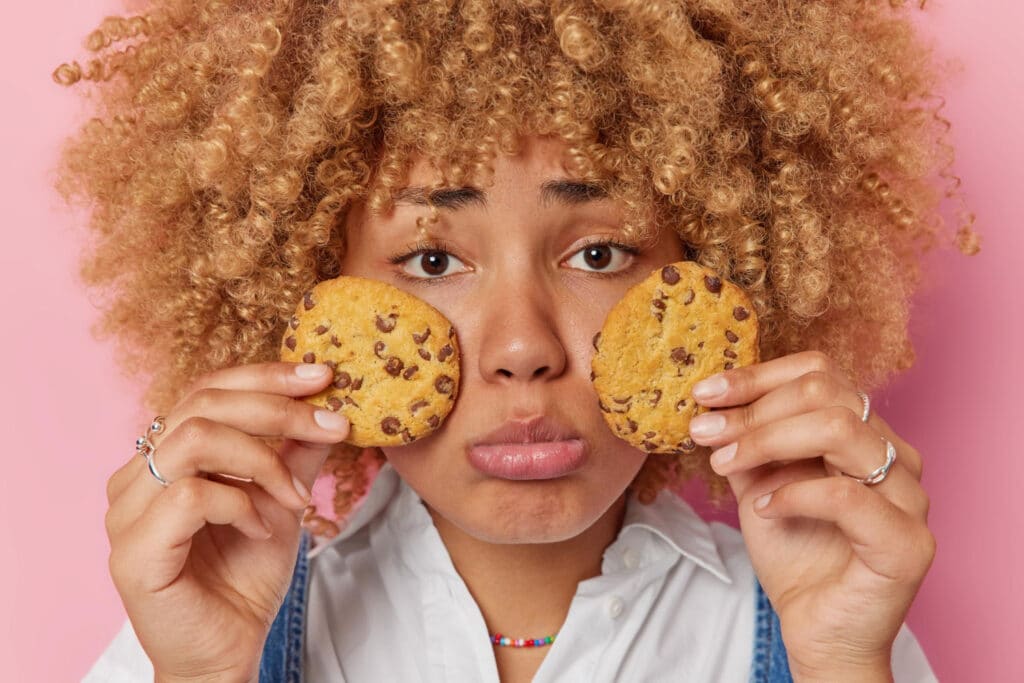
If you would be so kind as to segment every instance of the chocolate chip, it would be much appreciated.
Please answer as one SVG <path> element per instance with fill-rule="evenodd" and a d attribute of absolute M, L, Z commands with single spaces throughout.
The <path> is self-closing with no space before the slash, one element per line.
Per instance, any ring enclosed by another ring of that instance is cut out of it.
<path fill-rule="evenodd" d="M 355 379 L 352 385 L 352 390 L 355 391 L 360 389 L 363 383 L 363 378 L 361 377 L 356 379 Z"/>
<path fill-rule="evenodd" d="M 649 431 L 644 434 L 644 438 L 648 439 L 652 438 L 657 435 L 655 431 Z"/>
<path fill-rule="evenodd" d="M 311 352 L 306 352 L 303 357 L 303 362 L 308 363 L 316 363 L 316 358 L 315 353 Z"/>
<path fill-rule="evenodd" d="M 662 310 L 666 310 L 666 305 L 664 301 L 658 299 L 654 299 L 651 303 L 655 308 Z"/>
<path fill-rule="evenodd" d="M 642 444 L 644 448 L 648 451 L 655 451 L 658 447 L 658 445 L 648 440 L 644 440 Z"/>
<path fill-rule="evenodd" d="M 441 375 L 434 381 L 434 386 L 437 391 L 442 394 L 450 394 L 454 388 L 454 380 L 450 377 L 446 375 Z"/>
<path fill-rule="evenodd" d="M 352 405 L 358 408 L 360 406 L 349 396 L 344 396 L 342 399 L 343 403 L 347 405 Z"/>
<path fill-rule="evenodd" d="M 336 335 L 332 335 L 330 340 L 332 345 L 335 347 L 340 347 L 341 343 L 339 339 L 338 339 Z"/>
<path fill-rule="evenodd" d="M 677 347 L 672 349 L 670 357 L 673 361 L 678 362 L 684 362 L 687 356 L 687 352 L 684 347 Z"/>
<path fill-rule="evenodd" d="M 700 341 L 698 344 L 698 348 L 703 348 L 705 343 L 704 341 Z"/>
<path fill-rule="evenodd" d="M 742 321 L 748 318 L 750 314 L 748 310 L 741 306 L 739 306 L 734 308 L 733 312 L 734 318 L 738 321 Z"/>
<path fill-rule="evenodd" d="M 392 313 L 386 318 L 382 318 L 381 316 L 377 315 L 375 324 L 377 329 L 382 332 L 387 333 L 391 332 L 395 328 L 396 324 L 397 314 Z"/>
<path fill-rule="evenodd" d="M 428 425 L 433 429 L 435 429 L 439 426 L 440 422 L 440 418 L 436 415 L 432 415 L 427 421 Z"/>
<path fill-rule="evenodd" d="M 675 406 L 675 410 L 680 413 L 684 407 L 685 407 L 687 403 L 685 399 L 677 402 Z"/>
<path fill-rule="evenodd" d="M 431 329 L 429 327 L 421 334 L 412 333 L 412 336 L 416 344 L 423 344 L 429 337 L 431 333 Z"/>
<path fill-rule="evenodd" d="M 342 407 L 342 402 L 336 397 L 331 397 L 327 400 L 326 404 L 329 409 L 336 412 Z"/>
<path fill-rule="evenodd" d="M 403 443 L 408 443 L 413 442 L 414 438 L 408 429 L 404 429 L 401 434 Z"/>
<path fill-rule="evenodd" d="M 410 413 L 414 415 L 419 409 L 427 406 L 428 402 L 424 400 L 417 400 L 410 405 L 409 408 Z"/>
<path fill-rule="evenodd" d="M 673 265 L 669 265 L 662 268 L 661 275 L 663 282 L 670 285 L 675 285 L 680 279 L 679 271 Z"/>
<path fill-rule="evenodd" d="M 669 298 L 667 294 L 662 291 L 661 289 L 657 289 L 655 293 L 658 298 L 663 299 L 667 299 Z"/>
<path fill-rule="evenodd" d="M 598 405 L 601 411 L 606 413 L 610 413 L 611 412 L 605 404 L 599 400 Z"/>
<path fill-rule="evenodd" d="M 402 374 L 403 378 L 409 381 L 415 373 L 419 368 L 415 365 L 414 365 L 407 368 Z"/>
<path fill-rule="evenodd" d="M 594 371 L 592 369 L 590 372 L 590 380 L 593 381 L 595 380 L 596 376 Z"/>
<path fill-rule="evenodd" d="M 404 366 L 403 361 L 397 357 L 392 356 L 387 359 L 385 365 L 385 369 L 388 374 L 392 376 L 398 376 L 401 372 Z"/>
<path fill-rule="evenodd" d="M 694 365 L 695 361 L 694 355 L 693 354 L 689 354 L 683 364 L 687 366 Z"/>
<path fill-rule="evenodd" d="M 628 418 L 627 423 L 631 433 L 635 433 L 638 429 L 638 424 L 633 420 Z"/>
<path fill-rule="evenodd" d="M 329 327 L 330 326 L 324 325 L 318 325 L 315 329 L 315 333 L 318 335 L 322 335 L 328 331 Z"/>
<path fill-rule="evenodd" d="M 655 317 L 658 322 L 662 322 L 663 320 L 663 313 L 659 312 L 654 312 L 652 317 Z"/>
<path fill-rule="evenodd" d="M 726 362 L 724 365 L 724 369 L 726 370 L 734 368 L 734 364 L 731 362 Z"/>
<path fill-rule="evenodd" d="M 711 292 L 717 294 L 721 292 L 722 286 L 721 278 L 705 275 L 704 278 L 704 282 L 707 289 Z"/>
<path fill-rule="evenodd" d="M 726 330 L 725 333 L 726 338 L 732 343 L 736 343 L 739 339 L 735 333 L 730 330 Z"/>
<path fill-rule="evenodd" d="M 315 302 L 312 296 L 312 292 L 307 292 L 304 296 L 304 306 L 307 311 L 312 309 L 315 305 Z"/>
<path fill-rule="evenodd" d="M 449 327 L 448 338 L 452 340 L 455 336 L 455 331 L 453 327 Z"/>
<path fill-rule="evenodd" d="M 294 336 L 290 336 L 285 340 L 285 344 L 290 350 L 295 351 L 297 344 L 297 340 Z"/>
<path fill-rule="evenodd" d="M 333 386 L 338 389 L 344 389 L 348 387 L 351 383 L 351 377 L 349 373 L 343 371 L 338 373 L 334 382 Z"/>
<path fill-rule="evenodd" d="M 694 291 L 691 287 L 688 292 L 683 301 L 684 305 L 689 305 L 694 301 L 695 295 Z"/>
<path fill-rule="evenodd" d="M 429 351 L 425 349 L 421 348 L 418 351 L 419 356 L 423 359 L 427 361 L 431 360 L 431 355 Z"/>
<path fill-rule="evenodd" d="M 612 400 L 616 403 L 622 405 L 626 404 L 632 399 L 632 395 L 629 396 L 623 399 L 621 399 L 613 397 Z"/>
<path fill-rule="evenodd" d="M 601 332 L 599 330 L 594 336 L 592 340 L 592 345 L 595 350 L 599 350 L 599 344 L 601 336 Z"/>
<path fill-rule="evenodd" d="M 290 326 L 292 330 L 297 329 L 300 323 L 298 316 L 293 315 L 290 320 Z"/>
<path fill-rule="evenodd" d="M 692 451 L 696 448 L 696 444 L 689 437 L 679 444 L 679 445 L 683 451 L 688 452 Z"/>
<path fill-rule="evenodd" d="M 332 371 L 336 371 L 337 367 L 337 362 L 332 360 L 326 360 L 322 362 L 324 363 L 324 364 L 332 369 Z"/>
<path fill-rule="evenodd" d="M 382 360 L 384 359 L 381 353 L 386 349 L 386 345 L 381 341 L 377 341 L 374 345 L 374 352 L 375 356 Z"/>
<path fill-rule="evenodd" d="M 738 357 L 736 353 L 729 349 L 725 349 L 724 354 L 725 356 L 731 359 L 735 359 Z"/>
<path fill-rule="evenodd" d="M 658 389 L 653 390 L 654 396 L 651 402 L 652 407 L 656 407 L 660 401 L 662 394 L 662 390 Z"/>
<path fill-rule="evenodd" d="M 381 423 L 381 430 L 388 435 L 394 435 L 398 434 L 401 427 L 400 421 L 396 417 L 391 416 L 384 418 Z"/>
<path fill-rule="evenodd" d="M 438 353 L 438 361 L 442 362 L 446 361 L 449 357 L 453 355 L 454 351 L 451 345 L 446 345 L 440 349 Z"/>

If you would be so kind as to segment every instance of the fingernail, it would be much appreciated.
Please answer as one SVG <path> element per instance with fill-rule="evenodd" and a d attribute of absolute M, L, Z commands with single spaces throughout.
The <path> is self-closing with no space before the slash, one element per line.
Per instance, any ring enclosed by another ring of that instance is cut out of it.
<path fill-rule="evenodd" d="M 294 488 L 302 499 L 305 504 L 309 504 L 311 497 L 310 491 L 305 486 L 294 474 L 292 478 Z"/>
<path fill-rule="evenodd" d="M 736 453 L 738 445 L 738 442 L 734 442 L 713 452 L 710 460 L 713 467 L 719 467 L 727 463 L 733 459 Z"/>
<path fill-rule="evenodd" d="M 329 369 L 325 364 L 310 364 L 304 363 L 296 366 L 295 373 L 300 379 L 317 379 L 323 377 Z"/>
<path fill-rule="evenodd" d="M 343 431 L 348 425 L 348 420 L 343 416 L 327 410 L 317 410 L 313 416 L 317 424 L 324 429 L 331 431 Z"/>
<path fill-rule="evenodd" d="M 720 433 L 725 428 L 726 420 L 724 416 L 719 414 L 704 414 L 691 419 L 689 430 L 691 436 L 698 437 L 710 437 Z"/>
<path fill-rule="evenodd" d="M 720 373 L 695 384 L 692 390 L 692 395 L 697 399 L 710 399 L 724 394 L 727 388 L 727 383 L 724 377 Z"/>
<path fill-rule="evenodd" d="M 758 510 L 765 508 L 771 501 L 773 494 L 769 493 L 758 497 L 754 502 L 754 508 Z"/>

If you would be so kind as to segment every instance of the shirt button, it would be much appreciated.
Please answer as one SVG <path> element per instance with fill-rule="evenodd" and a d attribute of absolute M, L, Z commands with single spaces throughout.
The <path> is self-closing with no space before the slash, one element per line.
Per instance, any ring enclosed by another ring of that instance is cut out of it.
<path fill-rule="evenodd" d="M 639 563 L 639 559 L 636 551 L 632 548 L 628 548 L 623 551 L 622 558 L 623 562 L 626 568 L 631 569 L 635 569 Z"/>
<path fill-rule="evenodd" d="M 607 602 L 607 610 L 610 617 L 614 619 L 619 617 L 622 613 L 624 609 L 624 601 L 619 597 L 614 597 Z"/>

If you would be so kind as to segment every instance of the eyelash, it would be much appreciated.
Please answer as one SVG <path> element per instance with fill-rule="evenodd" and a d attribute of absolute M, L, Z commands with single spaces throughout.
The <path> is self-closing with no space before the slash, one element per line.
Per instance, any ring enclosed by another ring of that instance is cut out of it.
<path fill-rule="evenodd" d="M 443 252 L 459 258 L 454 245 L 441 239 L 432 238 L 418 241 L 408 246 L 403 250 L 390 255 L 387 260 L 391 265 L 399 265 L 411 258 L 430 252 Z M 573 255 L 588 248 L 596 246 L 607 246 L 616 248 L 632 256 L 637 256 L 641 252 L 637 246 L 607 239 L 596 238 L 584 243 L 574 251 Z M 433 278 L 420 278 L 405 273 L 401 268 L 395 271 L 400 278 L 419 283 L 433 284 L 451 277 L 447 275 Z M 606 278 L 619 276 L 630 271 L 635 264 L 631 264 L 620 270 L 613 272 L 591 271 L 585 271 L 590 275 Z"/>

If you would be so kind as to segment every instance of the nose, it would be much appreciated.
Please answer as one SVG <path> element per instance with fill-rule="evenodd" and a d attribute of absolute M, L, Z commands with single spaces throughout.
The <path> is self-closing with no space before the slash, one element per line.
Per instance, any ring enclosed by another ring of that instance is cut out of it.
<path fill-rule="evenodd" d="M 479 361 L 481 374 L 486 381 L 499 383 L 541 381 L 553 379 L 563 374 L 567 363 L 566 348 L 559 334 L 553 298 L 538 290 L 535 285 L 524 287 L 499 287 L 482 303 L 481 338 Z"/>

